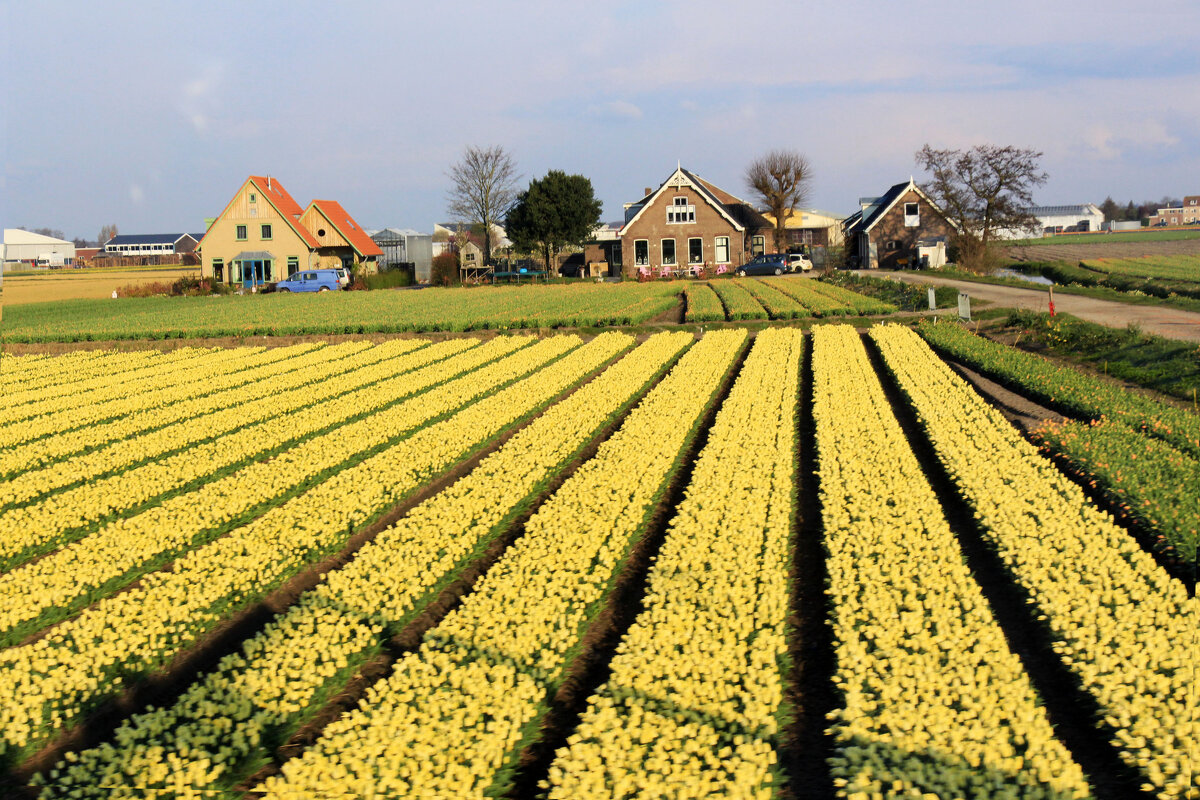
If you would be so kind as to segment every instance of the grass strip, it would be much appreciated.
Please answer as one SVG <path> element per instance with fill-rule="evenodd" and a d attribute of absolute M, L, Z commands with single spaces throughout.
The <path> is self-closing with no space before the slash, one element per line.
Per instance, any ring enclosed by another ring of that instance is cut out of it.
<path fill-rule="evenodd" d="M 743 287 L 759 301 L 768 312 L 772 320 L 791 319 L 810 316 L 807 308 L 798 302 L 794 297 L 779 290 L 776 286 L 770 285 L 764 281 L 753 279 L 734 280 L 735 284 Z"/>
<path fill-rule="evenodd" d="M 732 280 L 719 280 L 709 284 L 719 297 L 725 309 L 726 319 L 731 321 L 759 319 L 764 320 L 768 318 L 767 312 L 757 300 L 744 287 Z"/>
<path fill-rule="evenodd" d="M 1193 457 L 1200 457 L 1200 416 L 1138 394 L 1068 367 L 1057 365 L 1043 358 L 975 335 L 958 323 L 923 320 L 916 327 L 921 336 L 940 352 L 964 363 L 1001 383 L 1069 416 L 1088 421 L 1106 417 L 1169 443 Z"/>

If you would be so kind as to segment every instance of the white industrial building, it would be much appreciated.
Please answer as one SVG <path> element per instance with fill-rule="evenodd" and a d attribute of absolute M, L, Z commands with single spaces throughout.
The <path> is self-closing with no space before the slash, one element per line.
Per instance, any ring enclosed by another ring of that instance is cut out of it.
<path fill-rule="evenodd" d="M 20 264 L 37 267 L 54 267 L 73 266 L 75 258 L 75 246 L 72 242 L 20 229 L 4 229 L 3 261 L 6 268 L 10 269 Z"/>
<path fill-rule="evenodd" d="M 1037 227 L 1033 229 L 1003 229 L 997 232 L 997 239 L 1022 239 L 1053 235 L 1061 233 L 1094 232 L 1102 230 L 1105 221 L 1104 214 L 1096 204 L 1086 204 L 1033 207 L 1025 210 L 1038 219 Z"/>

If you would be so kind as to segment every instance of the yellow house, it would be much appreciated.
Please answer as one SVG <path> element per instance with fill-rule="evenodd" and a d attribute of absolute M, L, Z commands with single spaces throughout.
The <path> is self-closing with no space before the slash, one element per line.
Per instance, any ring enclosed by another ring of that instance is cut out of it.
<path fill-rule="evenodd" d="M 382 252 L 338 204 L 330 201 L 315 201 L 304 211 L 277 180 L 271 177 L 250 176 L 210 226 L 196 249 L 200 255 L 201 277 L 212 277 L 221 282 L 250 287 L 283 279 L 302 269 L 347 265 L 356 260 L 368 264 L 368 269 L 373 272 L 375 260 Z"/>

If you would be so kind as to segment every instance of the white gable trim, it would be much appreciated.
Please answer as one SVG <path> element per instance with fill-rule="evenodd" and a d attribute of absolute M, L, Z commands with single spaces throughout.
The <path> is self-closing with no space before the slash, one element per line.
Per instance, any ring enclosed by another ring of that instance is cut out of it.
<path fill-rule="evenodd" d="M 659 188 L 646 199 L 636 214 L 622 227 L 622 232 L 638 221 L 646 210 L 667 190 L 678 190 L 684 188 L 690 188 L 694 190 L 732 226 L 737 232 L 744 232 L 744 227 L 734 220 L 708 189 L 691 180 L 681 167 L 677 167 L 670 177 L 661 184 Z"/>
<path fill-rule="evenodd" d="M 877 214 L 871 224 L 861 230 L 865 233 L 869 233 L 894 207 L 910 190 L 916 192 L 920 198 L 924 199 L 931 207 L 940 214 L 953 229 L 958 230 L 957 224 L 947 216 L 945 212 L 910 178 L 908 186 L 896 195 L 886 208 Z"/>

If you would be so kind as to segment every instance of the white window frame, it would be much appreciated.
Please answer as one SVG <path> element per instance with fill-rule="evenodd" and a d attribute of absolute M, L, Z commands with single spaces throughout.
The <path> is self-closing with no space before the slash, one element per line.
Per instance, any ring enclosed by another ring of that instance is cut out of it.
<path fill-rule="evenodd" d="M 674 238 L 664 238 L 660 240 L 660 248 L 661 262 L 663 266 L 675 266 L 678 264 L 676 242 Z M 671 245 L 671 253 L 670 260 L 668 260 L 665 246 L 668 241 Z"/>
<path fill-rule="evenodd" d="M 715 261 L 719 264 L 726 264 L 730 263 L 730 237 L 726 236 L 719 236 L 714 238 L 714 243 Z M 724 251 L 724 258 L 722 258 L 722 248 Z"/>
<path fill-rule="evenodd" d="M 918 202 L 905 202 L 903 210 L 904 214 L 904 227 L 919 227 L 920 223 L 920 211 Z M 913 211 L 910 213 L 910 206 Z"/>
<path fill-rule="evenodd" d="M 751 255 L 754 256 L 765 253 L 765 235 L 756 235 L 751 237 Z"/>
<path fill-rule="evenodd" d="M 634 239 L 634 266 L 649 266 L 649 258 L 648 239 Z M 639 244 L 645 249 L 642 257 L 639 261 L 639 253 L 638 255 Z"/>
<path fill-rule="evenodd" d="M 700 237 L 689 237 L 687 241 L 688 243 L 688 261 L 689 265 L 694 264 L 700 264 L 704 262 L 703 251 L 703 239 Z M 699 243 L 699 254 L 693 259 L 692 246 L 693 241 Z"/>

